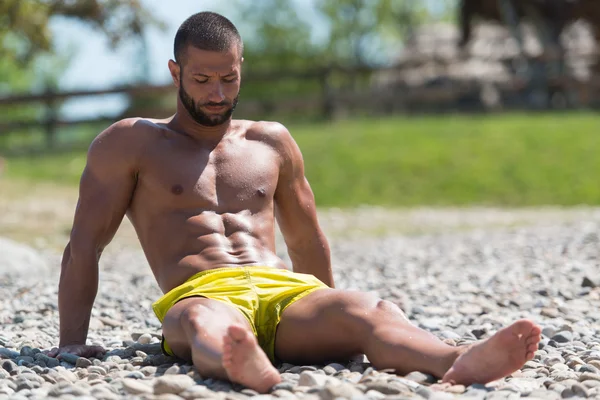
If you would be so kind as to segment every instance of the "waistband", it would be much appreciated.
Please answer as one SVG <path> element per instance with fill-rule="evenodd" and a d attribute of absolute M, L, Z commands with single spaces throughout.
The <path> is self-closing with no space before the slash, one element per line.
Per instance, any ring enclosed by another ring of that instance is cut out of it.
<path fill-rule="evenodd" d="M 217 273 L 222 274 L 226 274 L 234 272 L 238 272 L 241 276 L 251 272 L 279 272 L 288 273 L 292 272 L 286 269 L 273 267 L 261 266 L 240 266 L 238 267 L 222 267 L 205 270 L 197 273 L 193 275 L 184 282 L 185 283 L 189 282 L 198 278 Z"/>

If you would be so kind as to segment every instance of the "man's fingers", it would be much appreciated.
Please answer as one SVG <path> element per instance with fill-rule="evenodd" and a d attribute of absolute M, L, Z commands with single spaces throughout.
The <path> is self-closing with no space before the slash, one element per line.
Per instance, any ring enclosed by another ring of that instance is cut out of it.
<path fill-rule="evenodd" d="M 48 357 L 55 357 L 58 353 L 58 348 L 52 348 L 51 350 L 44 352 Z"/>

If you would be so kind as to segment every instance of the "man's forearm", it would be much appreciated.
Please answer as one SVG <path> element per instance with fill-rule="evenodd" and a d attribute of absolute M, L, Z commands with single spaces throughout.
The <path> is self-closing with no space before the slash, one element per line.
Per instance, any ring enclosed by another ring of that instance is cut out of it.
<path fill-rule="evenodd" d="M 98 265 L 95 257 L 81 262 L 76 262 L 67 254 L 63 261 L 59 286 L 58 300 L 60 323 L 60 341 L 59 346 L 78 344 L 85 344 L 87 336 L 92 307 L 96 296 L 98 285 Z"/>
<path fill-rule="evenodd" d="M 335 287 L 332 273 L 329 244 L 323 234 L 320 234 L 318 239 L 288 248 L 288 253 L 292 262 L 294 271 L 313 275 L 331 288 Z"/>

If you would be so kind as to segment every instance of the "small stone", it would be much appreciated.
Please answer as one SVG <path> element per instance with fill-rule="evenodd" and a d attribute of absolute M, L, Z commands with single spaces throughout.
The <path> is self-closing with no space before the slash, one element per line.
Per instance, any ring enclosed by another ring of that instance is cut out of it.
<path fill-rule="evenodd" d="M 556 328 L 553 326 L 550 325 L 545 327 L 542 330 L 542 335 L 548 338 L 549 338 L 553 337 L 556 333 Z"/>
<path fill-rule="evenodd" d="M 32 348 L 29 346 L 23 346 L 20 351 L 20 355 L 22 356 L 33 357 L 35 353 L 34 353 Z"/>
<path fill-rule="evenodd" d="M 456 394 L 461 394 L 465 392 L 466 388 L 464 385 L 453 385 L 444 390 L 447 391 L 445 392 Z"/>
<path fill-rule="evenodd" d="M 582 382 L 588 380 L 593 380 L 600 381 L 600 374 L 597 374 L 588 372 L 583 372 L 579 378 L 579 381 Z"/>
<path fill-rule="evenodd" d="M 549 356 L 544 360 L 544 364 L 549 367 L 550 367 L 556 364 L 562 364 L 564 363 L 564 359 L 561 356 L 557 355 L 552 355 L 554 356 Z"/>
<path fill-rule="evenodd" d="M 370 383 L 366 384 L 367 390 L 372 390 L 376 391 L 385 395 L 392 395 L 410 392 L 410 389 L 404 385 L 396 382 L 388 382 L 377 381 Z"/>
<path fill-rule="evenodd" d="M 19 366 L 33 364 L 35 360 L 34 359 L 33 357 L 27 356 L 17 356 L 19 357 L 15 358 L 15 361 Z"/>
<path fill-rule="evenodd" d="M 319 392 L 320 399 L 325 400 L 332 400 L 340 398 L 345 399 L 350 399 L 358 397 L 363 395 L 363 393 L 353 385 L 348 383 L 340 383 L 342 384 L 331 385 L 333 384 L 326 385 L 326 387 Z"/>
<path fill-rule="evenodd" d="M 103 367 L 94 365 L 87 368 L 89 373 L 95 373 L 101 375 L 106 375 L 107 372 Z"/>
<path fill-rule="evenodd" d="M 433 383 L 437 381 L 437 379 L 431 375 L 422 373 L 418 371 L 414 371 L 405 376 L 405 378 L 421 384 L 429 384 Z"/>
<path fill-rule="evenodd" d="M 582 382 L 582 383 L 586 388 L 590 389 L 595 388 L 600 386 L 600 381 L 594 380 L 587 380 Z"/>
<path fill-rule="evenodd" d="M 560 363 L 558 363 L 551 366 L 550 369 L 552 372 L 557 371 L 565 371 L 569 370 L 569 368 L 566 364 Z"/>
<path fill-rule="evenodd" d="M 296 384 L 293 383 L 289 381 L 283 381 L 273 386 L 273 391 L 279 390 L 283 391 L 287 391 L 291 392 L 294 391 Z"/>
<path fill-rule="evenodd" d="M 39 385 L 39 383 L 37 386 L 32 382 L 26 379 L 18 381 L 16 391 L 19 392 L 25 389 L 29 389 L 30 390 L 40 386 Z"/>
<path fill-rule="evenodd" d="M 138 394 L 151 393 L 153 392 L 153 388 L 135 379 L 123 379 L 122 382 L 123 388 L 130 394 Z"/>
<path fill-rule="evenodd" d="M 333 368 L 328 365 L 324 367 L 323 370 L 324 371 L 326 375 L 334 375 L 337 371 Z"/>
<path fill-rule="evenodd" d="M 294 366 L 285 372 L 298 374 L 305 371 L 316 371 L 317 369 L 316 367 L 312 366 Z"/>
<path fill-rule="evenodd" d="M 433 392 L 432 390 L 425 386 L 419 386 L 415 391 L 415 393 L 425 398 L 425 399 L 429 399 L 432 396 Z"/>
<path fill-rule="evenodd" d="M 567 343 L 572 341 L 573 339 L 573 333 L 569 331 L 561 331 L 554 335 L 551 339 L 559 343 Z"/>
<path fill-rule="evenodd" d="M 377 391 L 373 390 L 367 390 L 369 391 L 365 392 L 365 396 L 370 400 L 381 400 L 386 398 L 386 395 Z M 359 398 L 361 397 L 356 396 Z"/>
<path fill-rule="evenodd" d="M 195 384 L 194 380 L 190 377 L 186 375 L 166 375 L 156 379 L 154 383 L 154 394 L 161 394 L 165 393 L 178 394 L 187 389 Z"/>
<path fill-rule="evenodd" d="M 553 379 L 557 382 L 559 382 L 571 379 L 577 380 L 578 379 L 578 375 L 574 372 L 569 370 L 565 371 L 557 370 L 559 371 L 552 372 L 549 377 Z"/>
<path fill-rule="evenodd" d="M 152 337 L 149 333 L 143 333 L 137 340 L 137 342 L 140 344 L 150 344 Z"/>
<path fill-rule="evenodd" d="M 600 286 L 600 279 L 596 278 L 591 278 L 587 276 L 586 275 L 583 279 L 581 286 L 584 287 L 596 288 L 596 287 Z"/>
<path fill-rule="evenodd" d="M 205 386 L 199 385 L 195 385 L 179 393 L 178 395 L 183 398 L 187 400 L 191 400 L 201 398 L 209 398 L 214 393 Z"/>
<path fill-rule="evenodd" d="M 578 384 L 573 384 L 571 387 L 571 391 L 573 392 L 575 396 L 587 398 L 588 396 L 588 391 L 586 387 L 581 384 L 577 383 Z"/>
<path fill-rule="evenodd" d="M 581 365 L 581 366 L 578 371 L 579 372 L 583 373 L 584 372 L 588 372 L 592 373 L 597 374 L 600 372 L 599 369 L 594 366 L 589 364 L 584 364 L 586 365 Z"/>
<path fill-rule="evenodd" d="M 462 337 L 456 333 L 451 331 L 443 330 L 445 331 L 441 331 L 439 334 L 441 338 L 446 339 L 458 340 Z"/>
<path fill-rule="evenodd" d="M 313 372 L 305 371 L 300 374 L 298 386 L 323 386 L 327 383 L 332 379 L 336 379 L 321 374 L 317 374 Z"/>
<path fill-rule="evenodd" d="M 539 313 L 543 316 L 545 316 L 551 318 L 556 318 L 559 316 L 559 312 L 558 309 L 554 308 L 542 308 L 541 312 Z"/>
<path fill-rule="evenodd" d="M 93 363 L 88 359 L 84 357 L 79 357 L 76 361 L 75 365 L 76 365 L 77 368 L 86 368 L 93 365 Z"/>
<path fill-rule="evenodd" d="M 77 361 L 80 357 L 76 355 L 68 353 L 60 353 L 58 356 L 58 358 L 62 361 L 66 362 L 73 365 L 76 365 Z"/>
<path fill-rule="evenodd" d="M 17 369 L 18 368 L 16 363 L 11 360 L 7 360 L 2 363 L 2 367 L 5 371 L 10 372 Z"/>
<path fill-rule="evenodd" d="M 150 376 L 155 374 L 157 370 L 157 367 L 153 366 L 145 366 L 138 370 L 146 376 Z"/>
<path fill-rule="evenodd" d="M 132 372 L 127 372 L 125 376 L 126 378 L 135 379 L 143 379 L 146 377 L 142 372 L 138 371 L 134 371 Z"/>
<path fill-rule="evenodd" d="M 164 375 L 175 375 L 179 374 L 180 370 L 179 366 L 175 365 L 174 365 L 170 367 L 164 372 Z"/>

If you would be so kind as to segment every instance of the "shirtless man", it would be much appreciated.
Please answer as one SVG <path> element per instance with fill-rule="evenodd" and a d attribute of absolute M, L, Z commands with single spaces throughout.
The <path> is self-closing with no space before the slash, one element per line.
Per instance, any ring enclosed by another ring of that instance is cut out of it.
<path fill-rule="evenodd" d="M 514 372 L 535 355 L 541 330 L 529 320 L 519 320 L 488 339 L 469 346 L 457 347 L 447 345 L 431 334 L 412 325 L 396 305 L 367 293 L 334 289 L 328 243 L 318 223 L 313 193 L 304 175 L 302 155 L 290 133 L 280 123 L 231 120 L 239 95 L 243 45 L 237 30 L 229 20 L 215 13 L 197 13 L 184 22 L 175 37 L 175 61 L 169 61 L 169 70 L 179 92 L 176 115 L 165 120 L 133 119 L 121 120 L 103 132 L 92 142 L 80 184 L 80 193 L 70 240 L 64 252 L 59 288 L 60 345 L 49 353 L 52 357 L 67 352 L 89 357 L 103 353 L 101 348 L 85 345 L 91 311 L 98 287 L 98 260 L 126 214 L 135 228 L 155 278 L 165 295 L 152 306 L 163 325 L 163 351 L 193 362 L 201 376 L 228 379 L 263 393 L 282 379 L 272 364 L 277 360 L 293 363 L 319 364 L 365 354 L 376 369 L 394 368 L 399 375 L 418 370 L 436 375 L 445 381 L 465 384 L 490 382 Z M 294 272 L 289 271 L 275 252 L 275 217 L 285 239 Z"/>

